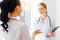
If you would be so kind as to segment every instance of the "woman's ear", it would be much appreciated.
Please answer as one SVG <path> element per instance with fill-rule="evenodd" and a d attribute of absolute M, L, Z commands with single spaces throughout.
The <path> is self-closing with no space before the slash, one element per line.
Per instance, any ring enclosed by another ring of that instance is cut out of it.
<path fill-rule="evenodd" d="M 46 13 L 48 13 L 47 8 L 46 9 Z"/>
<path fill-rule="evenodd" d="M 17 5 L 15 9 L 15 11 L 19 14 L 17 15 L 21 15 L 22 9 L 22 7 Z"/>
<path fill-rule="evenodd" d="M 18 13 L 19 9 L 19 6 L 17 5 L 15 9 L 15 11 L 17 11 Z"/>

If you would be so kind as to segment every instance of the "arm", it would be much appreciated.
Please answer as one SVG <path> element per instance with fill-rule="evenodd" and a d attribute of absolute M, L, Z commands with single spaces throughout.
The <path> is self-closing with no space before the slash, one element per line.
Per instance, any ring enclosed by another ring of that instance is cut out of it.
<path fill-rule="evenodd" d="M 40 30 L 40 28 L 38 26 L 37 22 L 39 18 L 35 20 L 34 23 L 33 29 L 34 29 L 32 33 L 32 40 L 35 40 L 36 35 L 42 33 Z"/>
<path fill-rule="evenodd" d="M 52 32 L 52 31 L 55 27 L 55 21 L 53 20 L 51 20 L 51 24 L 50 31 L 48 34 L 50 36 L 55 36 L 55 32 Z"/>
<path fill-rule="evenodd" d="M 41 29 L 37 30 L 35 30 L 32 35 L 32 40 L 35 40 L 35 36 L 38 34 L 43 33 L 39 30 Z"/>
<path fill-rule="evenodd" d="M 32 40 L 35 40 L 35 35 L 33 33 L 32 38 Z"/>

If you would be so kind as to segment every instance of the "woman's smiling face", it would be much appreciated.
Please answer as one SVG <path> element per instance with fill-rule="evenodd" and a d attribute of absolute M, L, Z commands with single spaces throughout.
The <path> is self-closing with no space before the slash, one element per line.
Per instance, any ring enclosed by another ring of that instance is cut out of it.
<path fill-rule="evenodd" d="M 47 10 L 47 8 L 45 8 L 41 5 L 39 5 L 39 9 L 38 7 L 39 12 L 41 15 L 46 14 Z"/>
<path fill-rule="evenodd" d="M 45 3 L 41 2 L 38 7 L 39 13 L 42 15 L 47 15 L 47 7 Z"/>

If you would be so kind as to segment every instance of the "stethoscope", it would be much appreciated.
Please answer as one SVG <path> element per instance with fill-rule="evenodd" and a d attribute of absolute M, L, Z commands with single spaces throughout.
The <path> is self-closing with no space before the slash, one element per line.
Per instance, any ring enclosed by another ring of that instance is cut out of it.
<path fill-rule="evenodd" d="M 52 27 L 51 24 L 51 20 L 49 16 L 47 14 L 48 20 L 49 18 L 49 23 L 50 27 Z M 60 26 L 58 26 L 54 28 L 55 29 L 51 31 L 54 32 L 55 32 L 57 28 L 58 29 Z M 38 24 L 40 20 L 40 16 L 39 19 L 37 22 L 37 24 Z M 47 35 L 47 37 L 51 37 L 49 36 Z"/>
<path fill-rule="evenodd" d="M 47 16 L 49 20 L 49 24 L 51 28 L 51 20 L 49 16 L 47 14 Z M 37 24 L 38 24 L 40 20 L 40 16 L 39 19 L 37 22 Z"/>
<path fill-rule="evenodd" d="M 48 20 L 49 18 L 49 23 L 50 27 L 52 27 L 51 24 L 51 20 L 49 16 L 47 14 Z M 37 22 L 37 24 L 38 24 L 40 20 L 40 16 L 39 19 Z M 47 35 L 47 37 L 51 37 L 49 36 Z"/>

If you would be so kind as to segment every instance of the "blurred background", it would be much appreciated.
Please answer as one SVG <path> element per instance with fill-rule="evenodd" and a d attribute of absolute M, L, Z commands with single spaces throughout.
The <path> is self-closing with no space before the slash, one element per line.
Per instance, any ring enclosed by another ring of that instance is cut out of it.
<path fill-rule="evenodd" d="M 25 22 L 28 26 L 29 28 L 30 36 L 32 36 L 31 33 L 32 35 L 31 30 L 32 29 L 33 31 L 33 25 L 36 18 L 39 17 L 38 8 L 38 4 L 43 1 L 44 2 L 47 4 L 48 10 L 48 15 L 54 19 L 55 19 L 56 25 L 56 26 L 60 26 L 60 0 L 20 0 L 22 4 L 22 10 L 23 8 L 22 14 L 21 21 Z M 55 40 L 60 40 L 60 27 L 56 32 Z M 1 39 L 2 37 L 1 33 L 2 35 L 3 33 L 1 32 L 2 30 L 1 31 L 2 28 L 0 26 L 0 37 Z M 1 10 L 0 8 L 0 12 L 1 14 Z M 2 0 L 0 0 L 1 3 Z M 0 23 L 1 25 L 1 20 Z M 3 38 L 2 40 L 4 40 Z"/>

